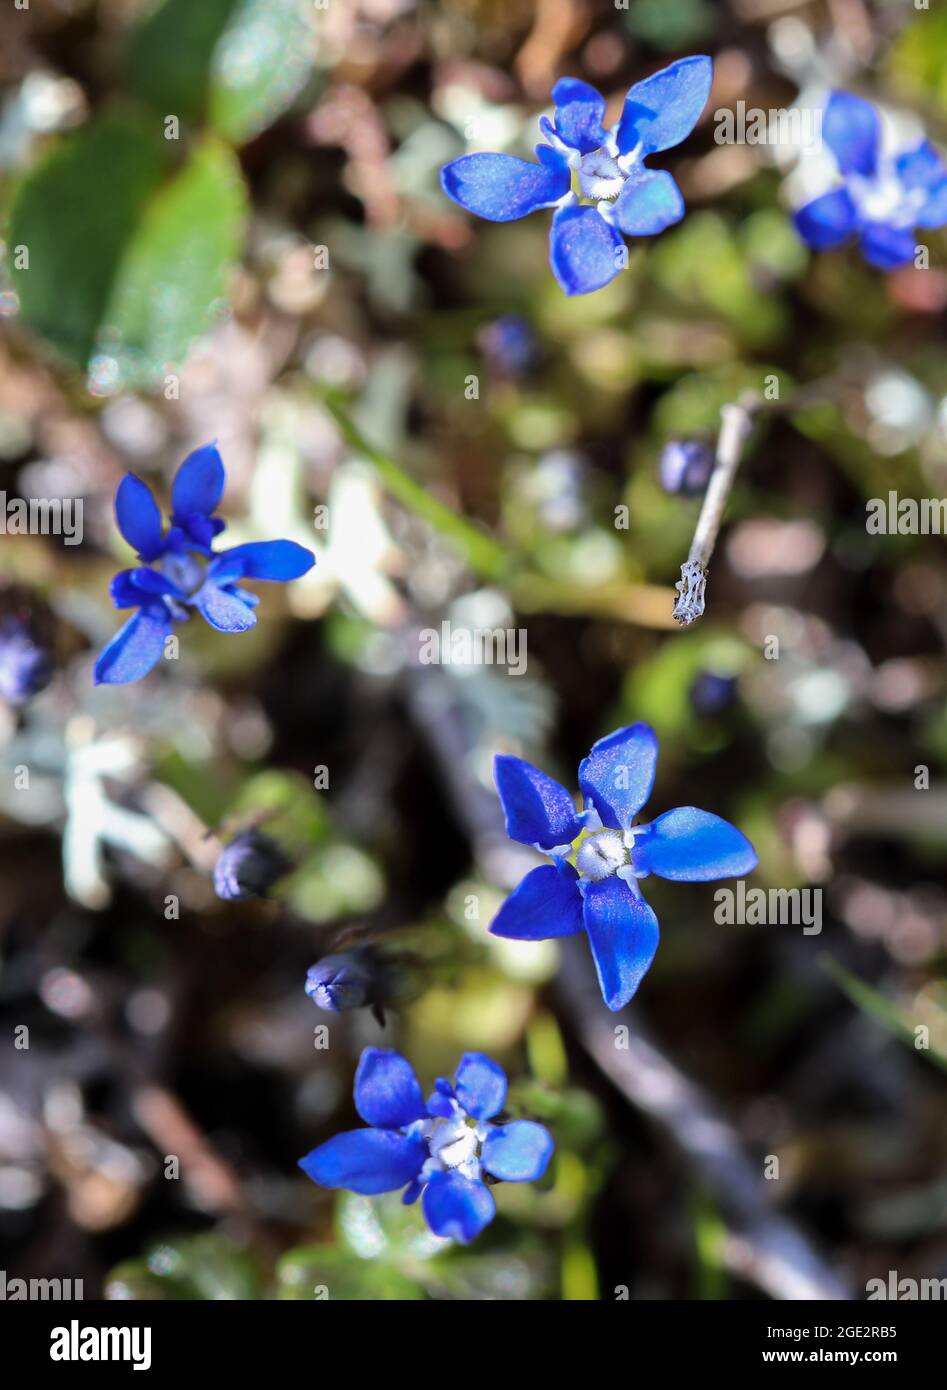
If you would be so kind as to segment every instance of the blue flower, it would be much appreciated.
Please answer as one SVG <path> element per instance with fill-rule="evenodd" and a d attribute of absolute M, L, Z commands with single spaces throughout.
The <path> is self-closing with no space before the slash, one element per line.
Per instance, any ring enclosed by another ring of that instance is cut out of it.
<path fill-rule="evenodd" d="M 495 759 L 495 777 L 510 837 L 546 853 L 553 863 L 532 869 L 505 901 L 489 929 L 496 935 L 531 941 L 587 932 L 603 997 L 609 1009 L 619 1010 L 631 999 L 652 962 L 658 943 L 658 920 L 640 892 L 639 880 L 651 874 L 675 881 L 705 881 L 746 874 L 756 866 L 757 856 L 745 835 L 720 817 L 693 807 L 677 807 L 645 825 L 632 823 L 652 792 L 658 753 L 657 735 L 648 724 L 638 723 L 618 730 L 597 742 L 578 770 L 586 810 L 577 813 L 571 795 L 558 783 L 516 756 L 502 755 Z M 572 864 L 573 846 L 585 831 Z"/>
<path fill-rule="evenodd" d="M 926 141 L 898 154 L 885 154 L 882 149 L 880 120 L 876 109 L 866 101 L 843 91 L 832 92 L 823 115 L 822 136 L 835 158 L 839 180 L 837 186 L 800 208 L 794 215 L 795 226 L 806 242 L 815 250 L 834 249 L 857 234 L 865 261 L 886 272 L 914 261 L 917 228 L 937 228 L 947 223 L 947 168 L 931 143 Z"/>
<path fill-rule="evenodd" d="M 403 1200 L 408 1205 L 422 1195 L 422 1210 L 432 1233 L 466 1243 L 474 1239 L 495 1216 L 495 1202 L 482 1175 L 513 1182 L 533 1181 L 543 1176 L 555 1145 L 544 1126 L 529 1120 L 490 1123 L 505 1104 L 507 1081 L 501 1066 L 483 1054 L 467 1053 L 461 1058 L 453 1084 L 441 1077 L 427 1103 L 411 1065 L 395 1051 L 367 1047 L 361 1055 L 355 1078 L 354 1097 L 357 1111 L 371 1128 L 342 1132 L 300 1159 L 301 1167 L 317 1185 L 371 1195 L 405 1188 Z"/>
<path fill-rule="evenodd" d="M 506 154 L 476 153 L 460 157 L 443 168 L 440 179 L 445 193 L 462 207 L 492 222 L 513 221 L 541 208 L 556 208 L 550 235 L 550 261 L 555 276 L 567 295 L 587 293 L 607 285 L 628 261 L 623 235 L 656 235 L 684 217 L 684 200 L 670 173 L 645 166 L 645 157 L 677 146 L 693 129 L 706 103 L 712 82 L 712 61 L 704 55 L 679 60 L 629 89 L 619 121 L 608 130 L 602 125 L 606 101 L 593 87 L 578 79 L 562 78 L 553 87 L 554 121 L 541 117 L 540 126 L 547 142 L 536 146 L 538 165 Z"/>
<path fill-rule="evenodd" d="M 137 610 L 101 653 L 95 664 L 94 683 L 122 684 L 145 676 L 160 658 L 174 622 L 186 620 L 195 607 L 209 625 L 223 632 L 243 632 L 255 626 L 257 597 L 239 586 L 241 580 L 260 579 L 284 582 L 303 576 L 315 562 L 312 552 L 292 541 L 282 540 L 248 543 L 215 554 L 211 545 L 226 523 L 214 515 L 223 491 L 226 471 L 214 443 L 195 450 L 182 463 L 173 479 L 171 524 L 165 533 L 159 508 L 147 484 L 127 473 L 116 492 L 115 507 L 118 529 L 144 563 L 116 574 L 109 589 L 115 608 Z"/>

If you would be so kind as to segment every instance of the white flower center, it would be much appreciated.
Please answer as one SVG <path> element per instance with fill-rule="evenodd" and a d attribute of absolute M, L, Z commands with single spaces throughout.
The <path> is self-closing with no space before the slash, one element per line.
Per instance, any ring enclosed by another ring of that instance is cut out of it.
<path fill-rule="evenodd" d="M 430 1156 L 426 1161 L 421 1176 L 423 1181 L 428 1181 L 436 1172 L 455 1171 L 472 1181 L 479 1180 L 481 1171 L 480 1150 L 489 1128 L 481 1123 L 468 1121 L 467 1115 L 458 1107 L 450 1118 L 436 1118 L 427 1137 Z"/>
<path fill-rule="evenodd" d="M 617 198 L 623 187 L 627 176 L 620 167 L 617 159 L 601 148 L 579 158 L 577 168 L 579 184 L 583 196 L 595 200 L 609 200 Z"/>
<path fill-rule="evenodd" d="M 581 844 L 576 857 L 576 866 L 579 876 L 592 882 L 598 882 L 615 874 L 629 863 L 628 850 L 621 832 L 607 829 L 590 836 Z"/>
<path fill-rule="evenodd" d="M 849 190 L 862 218 L 868 222 L 885 223 L 899 228 L 914 227 L 916 216 L 928 195 L 923 188 L 906 189 L 892 168 L 882 167 L 876 176 L 866 177 L 855 175 L 850 176 L 848 182 Z"/>

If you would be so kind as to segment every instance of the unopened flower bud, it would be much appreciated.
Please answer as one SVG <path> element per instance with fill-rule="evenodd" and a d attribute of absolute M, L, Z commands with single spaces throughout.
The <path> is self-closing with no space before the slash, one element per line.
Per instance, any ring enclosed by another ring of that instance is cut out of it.
<path fill-rule="evenodd" d="M 359 952 L 346 952 L 327 956 L 308 969 L 304 991 L 322 1010 L 338 1012 L 363 1006 L 369 1002 L 373 991 L 373 977 L 365 956 Z"/>
<path fill-rule="evenodd" d="M 251 829 L 239 833 L 221 852 L 214 870 L 214 886 L 217 896 L 226 900 L 246 899 L 265 895 L 274 882 L 289 870 L 290 864 L 283 852 L 273 839 L 256 829 Z"/>
<path fill-rule="evenodd" d="M 22 705 L 48 686 L 53 676 L 53 663 L 49 651 L 35 640 L 26 624 L 18 619 L 11 619 L 0 627 L 0 697 L 14 705 Z"/>
<path fill-rule="evenodd" d="M 713 715 L 723 712 L 732 702 L 736 693 L 737 679 L 735 675 L 703 670 L 694 680 L 689 692 L 692 705 L 697 712 L 704 715 Z"/>
<path fill-rule="evenodd" d="M 714 452 L 706 443 L 698 440 L 672 440 L 666 444 L 662 450 L 659 463 L 660 482 L 665 491 L 684 496 L 697 496 L 704 492 L 714 465 Z"/>

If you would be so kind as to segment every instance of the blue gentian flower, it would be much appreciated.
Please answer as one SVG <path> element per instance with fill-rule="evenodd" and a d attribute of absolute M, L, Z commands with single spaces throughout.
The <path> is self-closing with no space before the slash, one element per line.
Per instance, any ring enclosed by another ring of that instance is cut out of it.
<path fill-rule="evenodd" d="M 543 1126 L 530 1120 L 491 1123 L 505 1104 L 507 1081 L 503 1068 L 484 1054 L 467 1053 L 461 1058 L 453 1084 L 440 1077 L 427 1103 L 410 1063 L 396 1052 L 370 1047 L 363 1050 L 356 1073 L 354 1091 L 356 1110 L 371 1128 L 343 1132 L 311 1151 L 299 1164 L 310 1178 L 320 1186 L 371 1195 L 405 1188 L 403 1200 L 408 1205 L 422 1195 L 422 1210 L 432 1233 L 466 1243 L 475 1238 L 495 1216 L 495 1203 L 482 1175 L 513 1182 L 532 1181 L 543 1176 L 554 1148 L 553 1138 Z"/>
<path fill-rule="evenodd" d="M 112 580 L 110 591 L 114 607 L 138 610 L 102 651 L 95 664 L 94 683 L 120 684 L 135 681 L 146 675 L 160 658 L 174 622 L 188 619 L 190 609 L 196 609 L 209 625 L 222 632 L 244 632 L 255 625 L 257 596 L 240 587 L 241 580 L 260 579 L 284 582 L 303 576 L 316 561 L 312 552 L 292 541 L 282 540 L 247 543 L 215 554 L 211 544 L 226 524 L 214 514 L 224 489 L 225 470 L 215 443 L 196 449 L 180 466 L 173 481 L 171 526 L 164 532 L 160 510 L 148 486 L 132 474 L 125 475 L 114 498 L 119 532 L 137 552 L 142 565 L 119 572 Z"/>
<path fill-rule="evenodd" d="M 947 168 L 932 144 L 926 140 L 902 153 L 890 154 L 883 152 L 879 114 L 870 103 L 851 94 L 835 90 L 831 95 L 823 115 L 822 138 L 836 159 L 838 185 L 802 207 L 794 215 L 795 226 L 806 242 L 815 250 L 834 249 L 857 234 L 865 261 L 886 272 L 913 261 L 916 250 L 916 229 L 936 228 L 947 224 Z"/>
<path fill-rule="evenodd" d="M 49 685 L 53 675 L 53 663 L 51 653 L 38 642 L 27 624 L 18 618 L 11 618 L 0 625 L 0 697 L 13 705 L 23 705 Z"/>
<path fill-rule="evenodd" d="M 628 261 L 623 235 L 656 235 L 684 217 L 684 201 L 671 173 L 646 167 L 645 157 L 677 146 L 693 129 L 706 103 L 712 83 L 712 62 L 707 56 L 692 56 L 676 62 L 629 89 L 619 121 L 608 130 L 602 125 L 606 104 L 599 91 L 579 79 L 561 78 L 553 88 L 554 121 L 541 117 L 540 126 L 547 141 L 536 146 L 537 165 L 507 154 L 477 153 L 462 156 L 443 168 L 440 179 L 445 193 L 462 207 L 490 221 L 507 223 L 542 208 L 555 208 L 550 237 L 550 263 L 555 276 L 567 295 L 588 293 L 607 285 Z"/>
<path fill-rule="evenodd" d="M 503 754 L 495 759 L 495 777 L 510 837 L 548 855 L 553 862 L 530 871 L 501 907 L 489 930 L 495 935 L 533 941 L 587 932 L 603 997 L 609 1009 L 619 1010 L 631 999 L 652 962 L 658 943 L 658 920 L 641 893 L 639 881 L 650 874 L 676 881 L 705 881 L 747 874 L 758 861 L 752 845 L 738 829 L 716 815 L 688 806 L 667 811 L 648 824 L 634 824 L 634 818 L 648 799 L 654 782 L 658 751 L 657 735 L 649 725 L 640 722 L 618 730 L 597 742 L 578 769 L 586 809 L 577 813 L 571 796 L 560 784 L 518 757 Z M 572 862 L 574 843 L 585 832 Z"/>

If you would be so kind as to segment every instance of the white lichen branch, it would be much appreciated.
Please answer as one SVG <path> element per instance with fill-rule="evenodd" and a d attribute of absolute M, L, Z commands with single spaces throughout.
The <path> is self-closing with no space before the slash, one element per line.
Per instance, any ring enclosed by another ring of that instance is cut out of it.
<path fill-rule="evenodd" d="M 725 404 L 721 409 L 721 423 L 717 442 L 714 468 L 704 497 L 687 560 L 681 567 L 681 579 L 675 586 L 678 592 L 672 616 L 682 626 L 687 626 L 703 614 L 708 565 L 711 559 L 730 493 L 742 456 L 745 443 L 752 427 L 753 417 L 761 402 L 756 395 L 746 395 L 736 402 Z"/>

